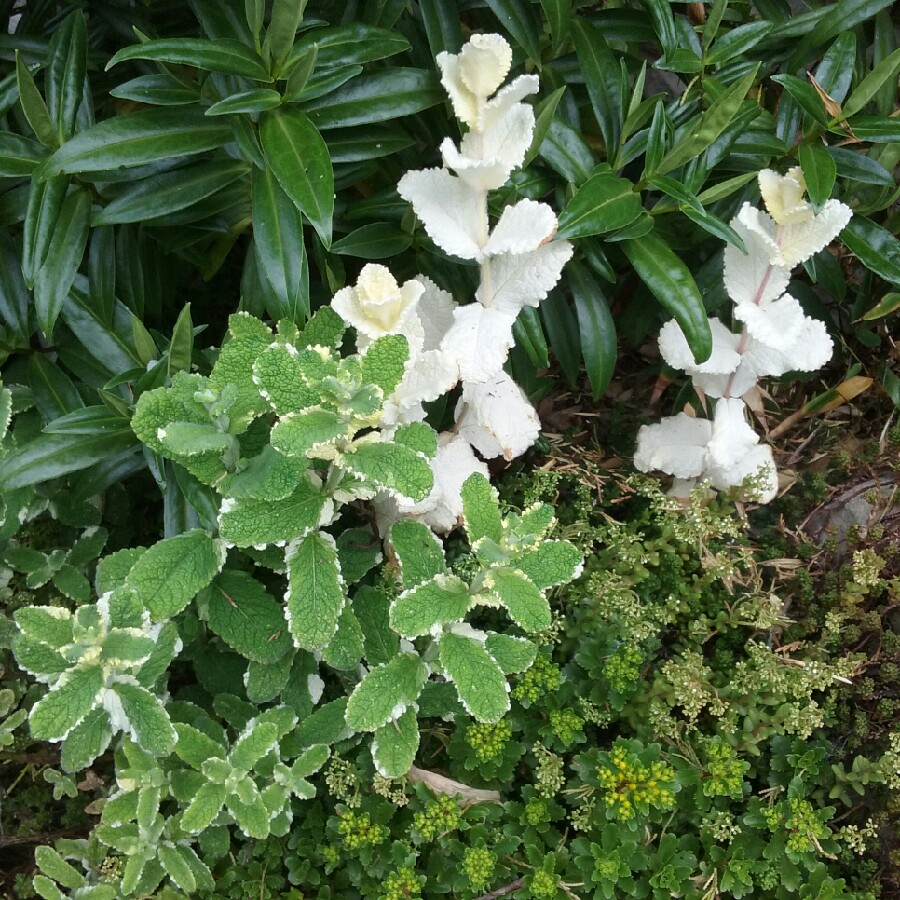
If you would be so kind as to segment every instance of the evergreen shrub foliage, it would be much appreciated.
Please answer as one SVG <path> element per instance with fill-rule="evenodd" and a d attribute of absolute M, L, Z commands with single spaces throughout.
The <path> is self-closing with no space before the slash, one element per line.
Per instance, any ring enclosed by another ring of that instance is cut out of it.
<path fill-rule="evenodd" d="M 900 770 L 896 561 L 889 549 L 860 549 L 828 577 L 777 567 L 793 551 L 773 523 L 797 523 L 818 497 L 811 482 L 757 515 L 757 547 L 726 499 L 671 498 L 647 477 L 601 472 L 582 447 L 542 443 L 552 459 L 492 481 L 481 456 L 520 457 L 539 429 L 534 403 L 583 379 L 594 402 L 605 395 L 621 351 L 631 354 L 672 318 L 698 366 L 714 350 L 710 318 L 731 316 L 722 260 L 742 249 L 734 215 L 759 201 L 759 171 L 799 172 L 813 213 L 838 200 L 854 212 L 838 238 L 790 273 L 790 294 L 837 348 L 828 384 L 865 375 L 900 407 L 900 383 L 886 362 L 863 374 L 854 347 L 886 354 L 900 271 L 895 218 L 900 53 L 888 1 L 795 7 L 783 2 L 689 4 L 504 0 L 456 4 L 435 0 L 26 3 L 1 2 L 11 29 L 0 37 L 0 675 L 1 854 L 11 853 L 7 887 L 21 898 L 182 896 L 368 898 L 875 897 L 890 881 Z M 464 183 L 485 227 L 461 243 L 426 188 Z M 423 295 L 447 320 L 384 319 L 389 305 Z M 352 312 L 362 293 L 376 304 L 374 333 Z M 508 139 L 489 132 L 497 108 L 510 113 Z M 448 361 L 451 378 L 415 392 Z M 687 385 L 670 408 L 699 400 Z M 496 163 L 475 158 L 496 139 Z M 24 841 L 6 839 L 14 815 Z"/>

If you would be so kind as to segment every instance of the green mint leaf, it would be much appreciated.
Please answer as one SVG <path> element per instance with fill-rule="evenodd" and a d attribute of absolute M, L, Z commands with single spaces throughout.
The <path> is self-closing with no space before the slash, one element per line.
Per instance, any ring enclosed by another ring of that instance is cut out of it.
<path fill-rule="evenodd" d="M 207 782 L 200 787 L 182 817 L 181 826 L 183 830 L 189 833 L 199 832 L 209 826 L 214 821 L 222 807 L 228 792 L 224 785 Z"/>
<path fill-rule="evenodd" d="M 45 678 L 49 676 L 59 675 L 70 669 L 71 663 L 61 653 L 27 634 L 18 634 L 13 641 L 13 651 L 20 668 L 36 676 Z"/>
<path fill-rule="evenodd" d="M 327 745 L 314 745 L 304 751 L 291 768 L 292 774 L 296 777 L 300 777 L 305 778 L 320 770 L 330 756 L 330 751 Z"/>
<path fill-rule="evenodd" d="M 503 522 L 504 539 L 502 545 L 511 550 L 521 550 L 535 547 L 543 540 L 555 523 L 555 519 L 553 506 L 548 503 L 537 503 L 520 513 L 510 513 Z"/>
<path fill-rule="evenodd" d="M 401 778 L 408 773 L 414 762 L 419 743 L 419 731 L 416 710 L 409 707 L 398 719 L 389 722 L 374 732 L 372 744 L 372 756 L 376 769 L 384 778 Z"/>
<path fill-rule="evenodd" d="M 163 757 L 172 752 L 177 736 L 163 705 L 157 696 L 139 686 L 125 683 L 114 683 L 112 689 L 118 696 L 130 724 L 132 734 L 140 747 L 156 757 Z"/>
<path fill-rule="evenodd" d="M 579 575 L 582 569 L 583 559 L 581 552 L 574 544 L 564 540 L 543 541 L 536 549 L 526 551 L 514 557 L 510 562 L 520 571 L 540 590 L 571 581 Z"/>
<path fill-rule="evenodd" d="M 158 846 L 158 858 L 166 872 L 172 880 L 184 893 L 191 894 L 196 890 L 196 881 L 192 871 L 179 852 L 179 848 L 174 845 L 161 842 Z"/>
<path fill-rule="evenodd" d="M 335 635 L 323 652 L 323 660 L 333 668 L 343 671 L 356 670 L 364 654 L 364 645 L 362 629 L 350 605 L 345 605 L 341 613 Z"/>
<path fill-rule="evenodd" d="M 294 492 L 310 466 L 306 460 L 291 459 L 267 444 L 257 456 L 252 457 L 240 471 L 225 477 L 216 487 L 223 496 L 241 499 L 252 499 L 266 501 L 272 501 L 284 499 Z"/>
<path fill-rule="evenodd" d="M 177 627 L 174 622 L 165 622 L 157 637 L 154 649 L 149 658 L 141 667 L 136 676 L 139 683 L 147 689 L 151 689 L 154 685 L 166 672 L 180 645 Z"/>
<path fill-rule="evenodd" d="M 79 871 L 65 861 L 57 851 L 48 846 L 40 846 L 35 849 L 35 862 L 42 872 L 64 887 L 74 890 L 83 887 L 85 883 L 84 878 Z"/>
<path fill-rule="evenodd" d="M 292 646 L 281 604 L 267 592 L 264 586 L 246 572 L 226 570 L 213 580 L 211 595 L 208 606 L 208 623 L 211 630 L 233 649 L 248 659 L 263 663 L 273 663 L 285 655 Z"/>
<path fill-rule="evenodd" d="M 200 590 L 208 585 L 212 579 L 221 569 L 225 562 L 226 548 L 223 540 L 211 538 L 205 531 L 196 529 L 162 540 L 141 555 L 129 573 L 127 582 L 139 595 L 155 621 L 170 619 L 187 606 Z"/>
<path fill-rule="evenodd" d="M 278 730 L 273 723 L 262 723 L 251 721 L 245 730 L 238 738 L 229 756 L 228 760 L 235 769 L 247 772 L 251 771 L 257 762 L 273 748 L 278 740 Z"/>
<path fill-rule="evenodd" d="M 432 470 L 424 457 L 407 447 L 397 444 L 366 441 L 359 441 L 336 459 L 340 466 L 355 475 L 388 491 L 416 501 L 424 500 L 432 489 L 434 481 Z"/>
<path fill-rule="evenodd" d="M 318 524 L 328 501 L 320 489 L 304 477 L 291 495 L 281 500 L 271 501 L 227 498 L 220 507 L 219 526 L 221 537 L 239 547 L 279 543 L 283 544 L 299 537 Z"/>
<path fill-rule="evenodd" d="M 346 592 L 339 565 L 335 541 L 331 536 L 322 532 L 312 531 L 287 548 L 288 585 L 286 615 L 289 627 L 297 646 L 307 649 L 317 649 L 327 646 L 335 635 L 340 615 L 346 601 Z"/>
<path fill-rule="evenodd" d="M 212 424 L 201 424 L 186 422 L 173 422 L 157 430 L 157 438 L 166 449 L 167 455 L 173 458 L 190 457 L 206 453 L 215 453 L 222 454 L 234 448 L 236 441 L 235 436 L 221 431 Z"/>
<path fill-rule="evenodd" d="M 78 666 L 63 674 L 56 684 L 33 708 L 30 715 L 30 724 L 33 737 L 38 740 L 61 741 L 93 708 L 97 702 L 104 683 L 103 668 L 90 663 Z"/>
<path fill-rule="evenodd" d="M 385 397 L 389 396 L 401 382 L 409 355 L 409 344 L 405 335 L 389 334 L 377 339 L 370 344 L 362 358 L 362 374 L 364 383 L 376 385 L 382 390 Z"/>
<path fill-rule="evenodd" d="M 66 737 L 62 744 L 61 755 L 61 768 L 68 773 L 83 771 L 99 756 L 106 751 L 112 738 L 112 733 L 108 715 L 102 707 L 91 711 Z"/>
<path fill-rule="evenodd" d="M 340 346 L 346 329 L 346 325 L 339 315 L 329 306 L 324 306 L 314 313 L 301 331 L 297 343 L 336 349 Z"/>
<path fill-rule="evenodd" d="M 399 562 L 403 589 L 408 589 L 436 576 L 447 572 L 444 557 L 443 545 L 438 537 L 424 524 L 407 519 L 395 523 L 390 532 L 390 543 Z"/>
<path fill-rule="evenodd" d="M 123 587 L 126 583 L 128 574 L 142 554 L 147 551 L 143 546 L 116 551 L 106 556 L 98 562 L 95 577 L 95 588 L 99 596 Z"/>
<path fill-rule="evenodd" d="M 248 699 L 252 702 L 258 704 L 273 700 L 282 692 L 287 685 L 294 659 L 294 653 L 289 652 L 273 663 L 262 663 L 251 660 L 248 666 L 245 686 Z"/>
<path fill-rule="evenodd" d="M 111 628 L 133 628 L 142 629 L 145 624 L 145 612 L 144 607 L 136 591 L 124 586 L 111 591 L 106 599 L 109 616 L 109 623 Z M 135 556 L 129 570 L 137 560 Z M 127 571 L 123 577 L 123 581 L 127 575 Z"/>
<path fill-rule="evenodd" d="M 73 626 L 71 612 L 61 607 L 23 607 L 13 612 L 13 617 L 18 627 L 23 634 L 50 647 L 59 648 L 73 641 Z"/>
<path fill-rule="evenodd" d="M 538 632 L 550 627 L 551 621 L 551 612 L 549 604 L 545 596 L 525 574 L 518 570 L 510 568 L 495 568 L 488 571 L 484 580 L 483 590 L 505 606 L 513 620 L 526 632 Z"/>
<path fill-rule="evenodd" d="M 271 434 L 271 445 L 279 452 L 289 457 L 298 458 L 324 456 L 316 450 L 351 438 L 354 431 L 342 417 L 336 413 L 319 407 L 310 407 L 299 412 L 287 414 L 280 419 L 273 428 Z M 332 453 L 326 453 L 325 458 L 331 457 Z"/>
<path fill-rule="evenodd" d="M 329 351 L 322 348 L 304 349 L 300 351 L 288 344 L 273 344 L 263 351 L 253 365 L 253 379 L 261 395 L 278 415 L 284 415 L 319 403 L 319 395 L 314 386 L 321 379 L 336 372 L 337 367 Z"/>
<path fill-rule="evenodd" d="M 147 661 L 155 647 L 155 641 L 142 633 L 137 629 L 111 629 L 104 639 L 101 647 L 100 660 L 107 664 L 123 665 L 129 668 Z"/>
<path fill-rule="evenodd" d="M 402 653 L 385 664 L 372 669 L 356 687 L 347 702 L 346 719 L 347 725 L 356 731 L 374 731 L 392 719 L 399 717 L 407 706 L 415 701 L 426 681 L 428 672 L 418 655 L 410 653 Z"/>
<path fill-rule="evenodd" d="M 238 827 L 246 836 L 261 840 L 268 837 L 270 829 L 269 813 L 261 797 L 257 795 L 249 802 L 245 802 L 235 794 L 229 794 L 226 798 L 226 807 L 232 815 Z"/>
<path fill-rule="evenodd" d="M 393 436 L 394 442 L 408 447 L 426 456 L 430 459 L 435 457 L 437 450 L 437 433 L 428 425 L 420 421 L 398 426 Z"/>
<path fill-rule="evenodd" d="M 347 584 L 353 584 L 360 580 L 368 571 L 382 561 L 381 542 L 379 538 L 369 530 L 361 528 L 349 528 L 341 532 L 337 539 L 337 546 L 342 576 Z"/>
<path fill-rule="evenodd" d="M 345 719 L 348 699 L 343 697 L 325 704 L 303 720 L 298 729 L 299 742 L 304 746 L 319 744 L 331 745 L 351 737 L 354 732 L 348 727 Z"/>
<path fill-rule="evenodd" d="M 463 506 L 465 528 L 471 545 L 485 537 L 500 545 L 503 537 L 498 495 L 487 479 L 479 473 L 473 473 L 464 482 L 461 491 Z"/>
<path fill-rule="evenodd" d="M 496 722 L 510 709 L 507 679 L 498 665 L 491 657 L 481 642 L 473 638 L 451 633 L 443 636 L 440 642 L 440 662 L 446 676 L 454 682 L 461 701 L 467 712 L 480 722 Z"/>
<path fill-rule="evenodd" d="M 177 741 L 174 749 L 176 755 L 194 769 L 200 771 L 204 761 L 211 758 L 223 758 L 226 754 L 226 748 L 198 729 L 188 724 L 176 722 L 173 726 L 177 735 Z"/>
<path fill-rule="evenodd" d="M 375 588 L 364 585 L 358 589 L 353 599 L 353 608 L 362 630 L 364 643 L 364 655 L 370 665 L 377 665 L 388 661 L 399 653 L 399 638 L 390 626 L 389 617 L 390 600 L 383 592 Z"/>
<path fill-rule="evenodd" d="M 524 672 L 533 664 L 537 654 L 537 646 L 527 639 L 501 634 L 488 634 L 485 643 L 485 647 L 488 653 L 500 667 L 506 675 Z"/>
<path fill-rule="evenodd" d="M 235 400 L 230 410 L 231 417 L 241 419 L 261 415 L 267 411 L 268 407 L 253 380 L 253 364 L 258 357 L 274 340 L 271 330 L 262 322 L 246 313 L 238 313 L 229 317 L 229 339 L 222 348 L 210 376 L 210 384 L 218 391 L 229 385 L 237 391 Z"/>
<path fill-rule="evenodd" d="M 390 614 L 391 627 L 402 636 L 412 638 L 429 633 L 447 624 L 461 620 L 469 609 L 471 598 L 468 585 L 455 575 L 437 575 L 433 578 L 404 592 L 392 603 Z"/>

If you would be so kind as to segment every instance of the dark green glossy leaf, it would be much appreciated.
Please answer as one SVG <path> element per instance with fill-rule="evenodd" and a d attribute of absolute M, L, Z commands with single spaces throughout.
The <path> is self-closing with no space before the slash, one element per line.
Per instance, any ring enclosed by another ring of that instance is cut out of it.
<path fill-rule="evenodd" d="M 550 346 L 563 371 L 567 381 L 572 385 L 577 384 L 581 354 L 577 322 L 570 309 L 562 292 L 554 289 L 540 305 L 540 311 Z"/>
<path fill-rule="evenodd" d="M 504 28 L 513 39 L 540 68 L 541 58 L 539 39 L 541 28 L 540 21 L 529 3 L 522 3 L 515 0 L 486 0 L 486 4 L 493 12 Z"/>
<path fill-rule="evenodd" d="M 606 145 L 607 156 L 611 157 L 618 147 L 623 118 L 622 101 L 622 73 L 618 61 L 608 46 L 601 30 L 584 18 L 576 18 L 572 23 L 572 33 L 580 67 L 582 71 L 593 111 Z"/>
<path fill-rule="evenodd" d="M 80 9 L 68 15 L 54 35 L 50 45 L 48 69 L 45 78 L 48 108 L 51 120 L 55 121 L 60 143 L 73 135 L 79 107 L 84 95 L 84 85 L 87 69 L 87 31 L 84 15 Z"/>
<path fill-rule="evenodd" d="M 310 314 L 308 266 L 303 236 L 303 221 L 301 213 L 282 189 L 271 170 L 262 171 L 254 170 L 252 192 L 253 244 L 260 269 L 285 310 L 286 316 L 298 323 L 304 322 Z"/>
<path fill-rule="evenodd" d="M 44 355 L 35 353 L 28 360 L 28 380 L 37 408 L 45 422 L 50 422 L 69 412 L 84 407 L 84 402 L 73 382 L 57 364 L 48 359 Z"/>
<path fill-rule="evenodd" d="M 243 43 L 227 39 L 209 40 L 177 37 L 154 40 L 124 48 L 116 53 L 105 67 L 107 71 L 122 61 L 137 59 L 186 65 L 201 69 L 254 79 L 258 81 L 269 82 L 273 81 L 260 56 Z"/>
<path fill-rule="evenodd" d="M 849 124 L 855 136 L 861 140 L 876 143 L 891 143 L 900 142 L 900 118 L 863 115 L 857 115 L 850 120 Z"/>
<path fill-rule="evenodd" d="M 77 408 L 55 419 L 46 425 L 42 431 L 46 434 L 66 434 L 95 435 L 103 433 L 107 433 L 114 436 L 124 429 L 130 429 L 129 419 L 112 412 L 104 405 L 96 405 Z"/>
<path fill-rule="evenodd" d="M 567 269 L 568 280 L 571 286 L 577 314 L 582 354 L 586 371 L 592 390 L 593 399 L 597 400 L 604 392 L 613 374 L 617 357 L 617 343 L 615 325 L 606 299 L 599 285 L 584 266 L 573 262 Z"/>
<path fill-rule="evenodd" d="M 837 103 L 841 103 L 847 95 L 855 69 L 857 50 L 857 37 L 851 30 L 840 34 L 822 58 L 815 72 L 815 78 L 820 88 L 824 91 Z"/>
<path fill-rule="evenodd" d="M 78 286 L 76 279 L 76 287 L 65 299 L 60 316 L 93 358 L 112 374 L 117 374 L 131 370 L 140 365 L 140 359 L 134 346 L 131 328 L 132 313 L 122 303 L 115 301 L 112 319 L 108 325 L 101 313 Z"/>
<path fill-rule="evenodd" d="M 46 149 L 38 142 L 11 132 L 0 132 L 0 177 L 29 177 L 36 167 L 46 156 Z"/>
<path fill-rule="evenodd" d="M 51 149 L 55 149 L 59 144 L 59 140 L 56 130 L 53 125 L 47 106 L 36 85 L 29 69 L 17 51 L 16 56 L 16 71 L 18 87 L 19 101 L 26 119 L 40 142 Z"/>
<path fill-rule="evenodd" d="M 549 25 L 554 47 L 560 47 L 569 35 L 572 17 L 572 0 L 539 0 L 545 17 Z"/>
<path fill-rule="evenodd" d="M 843 106 L 843 116 L 849 117 L 862 110 L 878 93 L 884 84 L 890 84 L 896 86 L 898 72 L 900 72 L 900 49 L 897 49 L 874 66 L 852 92 Z"/>
<path fill-rule="evenodd" d="M 396 32 L 359 22 L 312 29 L 303 34 L 294 45 L 286 68 L 292 68 L 296 61 L 315 46 L 317 50 L 316 61 L 317 67 L 324 70 L 370 62 L 392 56 L 410 50 L 410 45 L 406 38 Z"/>
<path fill-rule="evenodd" d="M 626 179 L 617 177 L 612 171 L 599 171 L 581 186 L 559 217 L 558 236 L 562 238 L 578 238 L 607 233 L 630 224 L 640 215 L 643 209 L 640 196 L 634 189 L 634 185 Z"/>
<path fill-rule="evenodd" d="M 294 42 L 298 26 L 302 19 L 307 0 L 275 0 L 272 6 L 271 20 L 267 29 L 262 49 L 263 55 L 275 72 L 279 73 L 283 63 L 287 60 Z"/>
<path fill-rule="evenodd" d="M 379 123 L 389 119 L 412 115 L 439 103 L 445 99 L 433 73 L 411 68 L 392 68 L 387 70 L 372 72 L 363 79 L 355 79 L 327 95 L 308 103 L 305 108 L 312 123 L 322 130 L 357 125 Z"/>
<path fill-rule="evenodd" d="M 190 207 L 238 179 L 248 171 L 248 164 L 240 160 L 225 159 L 191 164 L 172 171 L 142 179 L 128 187 L 104 208 L 95 215 L 92 222 L 94 226 L 145 221 Z"/>
<path fill-rule="evenodd" d="M 133 167 L 160 160 L 192 155 L 219 147 L 232 139 L 232 132 L 228 124 L 204 117 L 198 109 L 160 108 L 140 111 L 129 115 L 108 119 L 77 135 L 61 147 L 48 161 L 42 175 L 46 178 L 60 173 L 95 172 L 124 167 Z"/>
<path fill-rule="evenodd" d="M 837 167 L 833 158 L 822 144 L 805 143 L 800 145 L 798 155 L 809 198 L 817 209 L 830 197 L 836 179 Z"/>
<path fill-rule="evenodd" d="M 621 246 L 638 275 L 662 305 L 676 320 L 681 327 L 697 362 L 706 361 L 712 350 L 712 338 L 709 323 L 699 290 L 688 268 L 661 237 L 653 232 L 641 237 L 623 242 Z"/>
<path fill-rule="evenodd" d="M 885 229 L 865 217 L 857 215 L 852 217 L 850 222 L 841 233 L 841 239 L 850 251 L 868 268 L 892 285 L 900 284 L 900 241 Z"/>
<path fill-rule="evenodd" d="M 712 48 L 705 56 L 705 63 L 709 66 L 719 65 L 742 55 L 762 41 L 773 29 L 774 23 L 766 21 L 756 21 L 739 26 L 735 28 L 718 38 Z"/>
<path fill-rule="evenodd" d="M 214 103 L 205 110 L 205 115 L 209 117 L 238 114 L 257 114 L 281 105 L 281 95 L 276 91 L 263 88 L 241 92 Z"/>
<path fill-rule="evenodd" d="M 44 262 L 53 231 L 68 190 L 70 179 L 66 176 L 58 176 L 45 181 L 40 179 L 37 172 L 31 183 L 24 224 L 22 247 L 22 270 L 27 286 L 32 287 L 35 273 Z"/>
<path fill-rule="evenodd" d="M 411 246 L 411 237 L 397 227 L 388 223 L 374 223 L 360 227 L 332 245 L 331 252 L 371 260 L 388 258 L 403 252 Z"/>
<path fill-rule="evenodd" d="M 49 337 L 80 266 L 89 234 L 91 198 L 87 190 L 79 187 L 68 196 L 62 206 L 47 249 L 46 259 L 34 276 L 34 300 L 39 328 Z"/>
<path fill-rule="evenodd" d="M 198 87 L 187 86 L 167 72 L 139 76 L 109 90 L 112 97 L 161 106 L 177 106 L 197 103 L 200 98 L 200 92 Z"/>
<path fill-rule="evenodd" d="M 825 108 L 823 101 L 811 84 L 795 76 L 784 74 L 772 76 L 771 80 L 783 86 L 786 91 L 790 94 L 802 109 L 810 115 L 817 124 L 827 126 L 830 118 Z"/>
<path fill-rule="evenodd" d="M 441 52 L 458 53 L 464 41 L 459 19 L 459 12 L 455 5 L 446 3 L 446 0 L 421 0 L 418 4 L 432 57 L 436 57 Z"/>
<path fill-rule="evenodd" d="M 327 144 L 333 164 L 361 162 L 395 154 L 415 143 L 412 137 L 397 123 L 383 125 L 372 125 L 353 128 L 330 130 L 327 134 Z M 348 215 L 354 214 L 352 207 Z"/>
<path fill-rule="evenodd" d="M 286 194 L 313 225 L 325 245 L 330 245 L 334 197 L 334 177 L 327 146 L 313 123 L 300 110 L 284 107 L 262 114 L 260 125 L 260 137 L 266 161 Z"/>
<path fill-rule="evenodd" d="M 573 128 L 557 116 L 552 121 L 546 136 L 539 150 L 539 154 L 548 164 L 553 169 L 570 183 L 580 185 L 590 177 L 596 162 L 590 149 L 579 132 Z"/>
<path fill-rule="evenodd" d="M 641 4 L 646 12 L 652 23 L 663 51 L 664 59 L 670 60 L 678 47 L 678 39 L 671 6 L 667 0 L 642 0 Z"/>
<path fill-rule="evenodd" d="M 549 368 L 548 347 L 537 308 L 531 307 L 524 307 L 520 312 L 513 326 L 513 332 L 516 339 L 516 345 L 524 348 L 533 365 L 539 368 Z"/>

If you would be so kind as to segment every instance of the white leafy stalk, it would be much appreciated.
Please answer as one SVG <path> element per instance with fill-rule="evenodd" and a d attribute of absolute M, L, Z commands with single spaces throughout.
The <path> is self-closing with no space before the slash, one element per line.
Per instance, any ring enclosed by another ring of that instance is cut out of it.
<path fill-rule="evenodd" d="M 792 168 L 784 177 L 769 169 L 760 171 L 758 181 L 767 213 L 746 203 L 730 223 L 747 246 L 747 254 L 730 244 L 725 249 L 725 287 L 734 304 L 734 318 L 744 325 L 738 335 L 717 318 L 710 319 L 714 347 L 708 360 L 696 364 L 682 330 L 674 320 L 664 324 L 659 337 L 660 353 L 669 365 L 687 371 L 699 393 L 718 399 L 713 423 L 683 414 L 640 428 L 634 465 L 643 472 L 658 469 L 675 476 L 674 493 L 684 495 L 700 480 L 722 491 L 740 485 L 751 475 L 762 473 L 757 499 L 767 503 L 777 495 L 777 475 L 770 447 L 762 444 L 745 420 L 742 396 L 754 387 L 760 377 L 782 375 L 789 371 L 815 371 L 830 359 L 833 347 L 824 323 L 806 316 L 797 300 L 787 292 L 791 269 L 828 245 L 846 225 L 852 215 L 848 206 L 831 199 L 816 213 L 804 199 L 805 185 L 800 168 Z"/>

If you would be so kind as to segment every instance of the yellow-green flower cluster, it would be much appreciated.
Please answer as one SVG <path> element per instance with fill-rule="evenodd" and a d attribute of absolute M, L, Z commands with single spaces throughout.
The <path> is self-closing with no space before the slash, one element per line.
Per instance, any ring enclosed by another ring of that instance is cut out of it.
<path fill-rule="evenodd" d="M 622 746 L 616 746 L 607 755 L 607 761 L 597 768 L 597 776 L 604 793 L 605 802 L 619 820 L 632 819 L 638 811 L 646 812 L 651 806 L 660 809 L 671 809 L 675 801 L 673 786 L 675 774 L 671 767 L 660 761 L 654 761 L 646 766 L 636 755 Z"/>
<path fill-rule="evenodd" d="M 503 752 L 504 748 L 511 737 L 511 728 L 507 720 L 502 719 L 495 723 L 475 723 L 469 726 L 466 731 L 466 742 L 474 751 L 476 756 L 480 762 L 486 762 L 495 758 Z"/>
<path fill-rule="evenodd" d="M 820 840 L 830 837 L 832 832 L 820 819 L 810 802 L 801 798 L 793 797 L 778 806 L 765 810 L 764 815 L 768 826 L 772 832 L 782 826 L 787 834 L 786 848 L 798 854 L 815 850 L 822 851 Z"/>
<path fill-rule="evenodd" d="M 707 752 L 707 759 L 704 775 L 703 792 L 707 797 L 728 796 L 739 798 L 742 794 L 743 774 L 748 767 L 746 763 L 742 762 L 728 745 L 720 741 L 715 741 L 709 745 Z"/>
<path fill-rule="evenodd" d="M 465 851 L 462 863 L 462 869 L 473 889 L 479 891 L 485 887 L 493 877 L 497 858 L 495 854 L 483 847 L 469 847 Z"/>
<path fill-rule="evenodd" d="M 420 896 L 421 886 L 413 868 L 404 866 L 389 874 L 386 878 L 380 900 L 407 900 L 411 898 Z"/>
<path fill-rule="evenodd" d="M 548 656 L 542 654 L 537 657 L 532 665 L 520 678 L 518 683 L 511 693 L 513 698 L 521 702 L 534 703 L 547 693 L 551 693 L 560 687 L 560 672 L 558 667 L 552 662 Z"/>
<path fill-rule="evenodd" d="M 529 886 L 533 897 L 551 898 L 556 896 L 558 881 L 557 877 L 553 874 L 543 870 L 538 870 L 533 876 Z"/>
<path fill-rule="evenodd" d="M 425 810 L 417 812 L 414 817 L 414 824 L 424 841 L 432 841 L 441 835 L 456 829 L 459 825 L 461 817 L 461 810 L 456 800 L 449 795 L 441 794 L 433 801 L 428 804 Z"/>
<path fill-rule="evenodd" d="M 357 813 L 352 810 L 347 810 L 339 814 L 338 832 L 343 839 L 344 847 L 349 851 L 353 851 L 367 847 L 375 846 L 384 842 L 388 836 L 388 827 L 372 822 L 368 813 Z"/>
<path fill-rule="evenodd" d="M 613 688 L 620 693 L 627 691 L 639 677 L 643 657 L 639 649 L 633 645 L 627 645 L 618 652 L 609 657 L 604 665 L 603 672 Z"/>
<path fill-rule="evenodd" d="M 552 710 L 549 715 L 551 729 L 557 738 L 567 745 L 571 744 L 575 739 L 581 735 L 585 720 L 572 709 Z"/>

